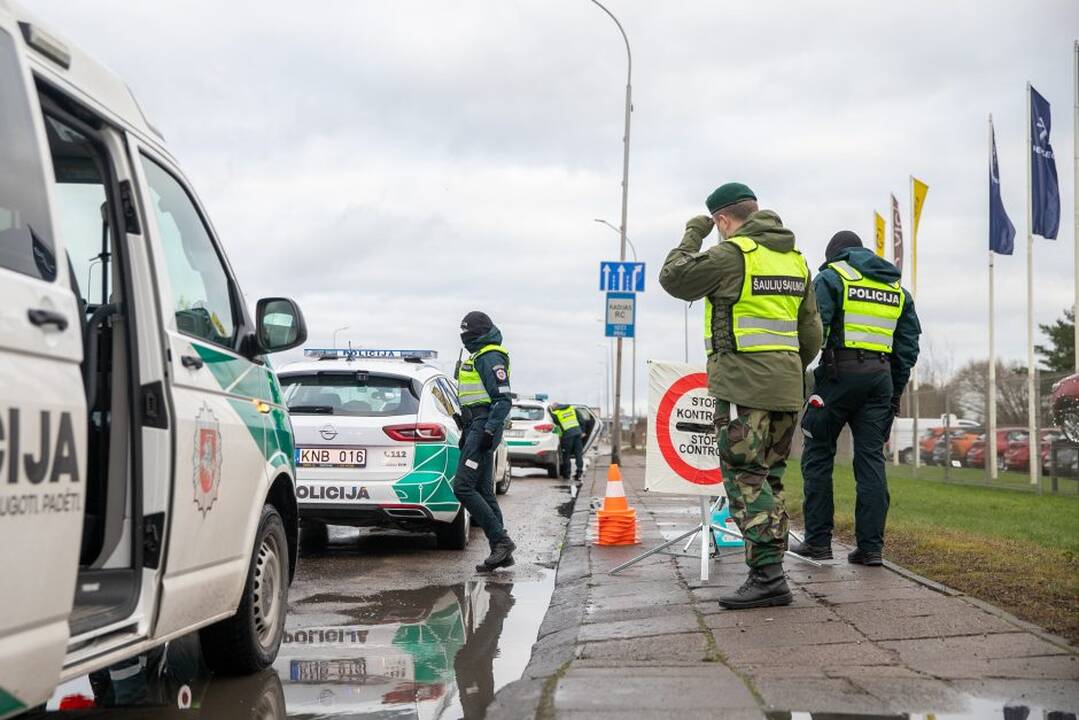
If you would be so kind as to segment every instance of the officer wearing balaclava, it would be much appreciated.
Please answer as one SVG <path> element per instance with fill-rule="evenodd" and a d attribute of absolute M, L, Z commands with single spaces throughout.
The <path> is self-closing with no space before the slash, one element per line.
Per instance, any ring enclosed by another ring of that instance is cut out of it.
<path fill-rule="evenodd" d="M 503 517 L 496 498 L 493 479 L 494 449 L 500 441 L 505 423 L 512 406 L 510 390 L 510 362 L 508 350 L 502 346 L 502 335 L 489 316 L 481 311 L 471 311 L 462 319 L 460 326 L 462 344 L 471 355 L 459 365 L 456 380 L 462 415 L 460 422 L 462 431 L 461 451 L 454 484 L 455 495 L 483 530 L 490 545 L 491 554 L 476 568 L 480 573 L 515 564 L 512 554 L 516 547 L 503 525 Z"/>

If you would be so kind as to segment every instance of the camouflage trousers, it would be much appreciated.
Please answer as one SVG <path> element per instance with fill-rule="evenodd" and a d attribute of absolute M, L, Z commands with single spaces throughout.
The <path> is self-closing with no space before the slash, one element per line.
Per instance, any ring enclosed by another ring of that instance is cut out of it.
<path fill-rule="evenodd" d="M 717 399 L 715 422 L 718 436 L 718 447 L 731 514 L 745 539 L 746 562 L 752 569 L 782 562 L 787 546 L 789 520 L 785 505 L 782 479 L 797 423 L 797 412 L 769 411 L 737 407 L 737 416 L 729 420 L 731 403 Z"/>

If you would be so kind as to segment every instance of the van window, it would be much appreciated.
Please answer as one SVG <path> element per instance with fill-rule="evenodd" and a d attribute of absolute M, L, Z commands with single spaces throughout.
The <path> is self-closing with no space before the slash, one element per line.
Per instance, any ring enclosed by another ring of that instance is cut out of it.
<path fill-rule="evenodd" d="M 419 392 L 413 382 L 407 378 L 385 375 L 371 374 L 361 371 L 322 371 L 315 373 L 282 375 L 280 379 L 286 404 L 293 415 L 318 414 L 372 417 L 414 414 L 419 410 Z"/>
<path fill-rule="evenodd" d="M 46 281 L 54 281 L 57 274 L 57 260 L 47 202 L 46 181 L 23 77 L 19 70 L 14 42 L 10 35 L 0 29 L 0 169 L 0 267 Z"/>
<path fill-rule="evenodd" d="M 58 224 L 75 277 L 73 287 L 78 289 L 86 303 L 92 306 L 108 302 L 110 298 L 109 225 L 103 211 L 106 201 L 103 169 L 99 165 L 99 156 L 89 139 L 66 123 L 46 114 L 45 118 L 46 132 L 52 155 L 56 183 L 54 187 Z"/>
<path fill-rule="evenodd" d="M 236 329 L 229 279 L 222 261 L 200 216 L 187 192 L 171 174 L 144 155 L 142 162 L 151 194 L 172 292 L 172 302 L 178 331 L 226 347 L 233 346 Z"/>

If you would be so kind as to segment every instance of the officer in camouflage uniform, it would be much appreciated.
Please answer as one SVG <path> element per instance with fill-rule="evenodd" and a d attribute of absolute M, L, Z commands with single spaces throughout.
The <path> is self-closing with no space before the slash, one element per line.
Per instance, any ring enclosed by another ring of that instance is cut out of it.
<path fill-rule="evenodd" d="M 705 337 L 710 394 L 717 399 L 716 419 L 718 446 L 731 513 L 744 536 L 749 577 L 738 590 L 719 599 L 720 605 L 731 609 L 790 604 L 792 598 L 782 567 L 788 532 L 782 478 L 804 395 L 803 372 L 820 350 L 822 330 L 808 267 L 795 245 L 795 238 L 773 211 L 759 210 L 754 192 L 741 183 L 725 183 L 705 201 L 711 216 L 698 216 L 688 221 L 681 245 L 670 252 L 660 273 L 660 283 L 669 294 L 686 301 L 705 299 Z M 703 252 L 702 241 L 716 226 L 723 241 Z"/>

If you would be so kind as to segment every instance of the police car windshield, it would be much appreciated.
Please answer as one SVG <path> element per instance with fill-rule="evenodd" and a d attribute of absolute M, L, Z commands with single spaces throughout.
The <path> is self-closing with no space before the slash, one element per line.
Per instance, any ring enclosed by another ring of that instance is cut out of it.
<path fill-rule="evenodd" d="M 322 371 L 315 373 L 285 375 L 280 378 L 286 403 L 291 413 L 299 415 L 310 414 L 323 414 L 364 417 L 378 417 L 416 414 L 419 408 L 419 392 L 410 379 L 401 377 L 354 371 Z"/>
<path fill-rule="evenodd" d="M 544 419 L 544 409 L 540 406 L 530 406 L 516 405 L 512 407 L 510 415 L 510 420 L 529 421 L 538 421 Z"/>

